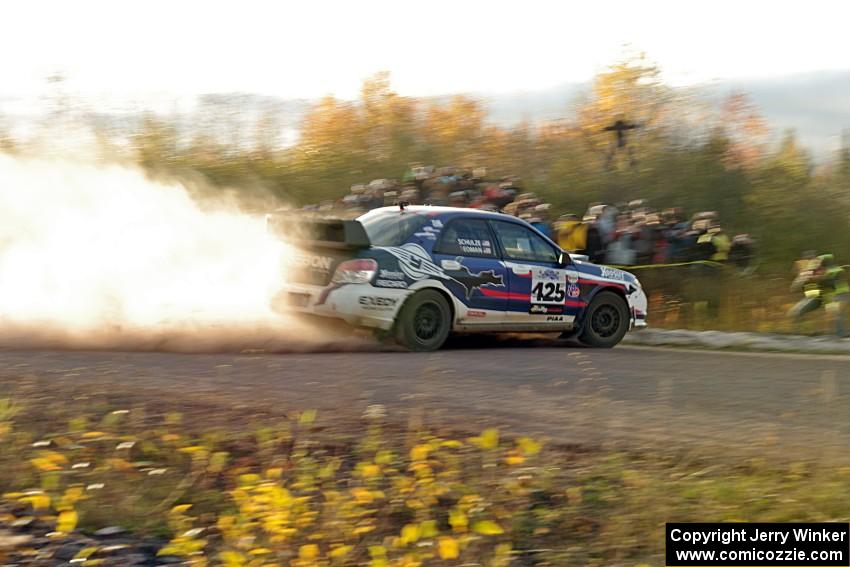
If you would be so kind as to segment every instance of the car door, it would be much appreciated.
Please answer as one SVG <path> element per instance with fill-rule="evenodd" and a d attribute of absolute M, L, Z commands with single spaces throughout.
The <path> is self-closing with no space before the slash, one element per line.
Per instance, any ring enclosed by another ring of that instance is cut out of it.
<path fill-rule="evenodd" d="M 491 225 L 496 235 L 508 276 L 508 302 L 505 322 L 519 328 L 525 327 L 562 329 L 571 327 L 584 305 L 580 298 L 578 273 L 570 263 L 560 265 L 561 251 L 537 232 L 520 223 L 507 220 L 490 220 Z"/>
<path fill-rule="evenodd" d="M 494 237 L 487 221 L 481 218 L 455 217 L 448 221 L 432 251 L 434 261 L 448 277 L 444 282 L 446 286 L 465 307 L 457 313 L 458 323 L 473 326 L 501 324 L 507 308 L 508 277 L 507 270 L 500 260 Z"/>

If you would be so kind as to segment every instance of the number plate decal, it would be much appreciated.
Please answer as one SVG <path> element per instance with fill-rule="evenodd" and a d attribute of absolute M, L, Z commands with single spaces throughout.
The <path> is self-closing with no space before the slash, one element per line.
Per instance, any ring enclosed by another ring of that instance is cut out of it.
<path fill-rule="evenodd" d="M 563 305 L 567 297 L 567 283 L 564 271 L 550 268 L 539 268 L 535 267 L 532 271 L 531 304 L 554 304 Z"/>

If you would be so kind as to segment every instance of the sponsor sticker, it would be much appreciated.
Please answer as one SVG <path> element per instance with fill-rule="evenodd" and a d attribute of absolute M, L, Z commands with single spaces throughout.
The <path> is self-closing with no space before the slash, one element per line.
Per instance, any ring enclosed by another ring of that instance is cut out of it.
<path fill-rule="evenodd" d="M 561 279 L 558 272 L 553 269 L 544 269 L 539 272 L 538 278 L 549 281 L 558 281 Z"/>
<path fill-rule="evenodd" d="M 574 283 L 572 284 L 578 283 L 579 278 L 578 273 L 574 271 L 568 270 L 566 273 L 566 278 L 568 283 Z"/>
<path fill-rule="evenodd" d="M 569 283 L 567 287 L 567 295 L 571 298 L 576 298 L 580 296 L 580 290 L 579 286 L 573 283 Z"/>
<path fill-rule="evenodd" d="M 601 270 L 601 276 L 604 278 L 619 280 L 625 280 L 625 275 L 623 271 L 612 268 L 602 267 Z"/>
<path fill-rule="evenodd" d="M 531 306 L 529 310 L 529 314 L 536 314 L 540 315 L 547 314 L 559 314 L 563 313 L 564 308 L 559 305 L 548 305 L 536 304 Z"/>
<path fill-rule="evenodd" d="M 310 268 L 323 271 L 330 271 L 333 260 L 333 258 L 327 256 L 323 256 L 306 254 L 298 254 L 293 259 L 293 263 L 298 266 Z"/>
<path fill-rule="evenodd" d="M 374 282 L 377 287 L 394 288 L 404 289 L 408 287 L 407 282 L 403 281 L 393 280 L 379 279 Z"/>
<path fill-rule="evenodd" d="M 546 321 L 549 322 L 563 322 L 565 318 L 561 315 L 551 315 L 546 317 Z"/>
<path fill-rule="evenodd" d="M 400 271 L 396 271 L 384 269 L 379 269 L 379 277 L 383 279 L 402 280 L 404 279 L 404 273 Z"/>
<path fill-rule="evenodd" d="M 470 317 L 478 317 L 476 318 L 486 317 L 486 312 L 482 311 L 474 310 L 468 310 L 467 312 L 467 316 Z"/>
<path fill-rule="evenodd" d="M 376 296 L 359 296 L 358 303 L 366 309 L 377 310 L 388 310 L 395 306 L 399 299 Z"/>

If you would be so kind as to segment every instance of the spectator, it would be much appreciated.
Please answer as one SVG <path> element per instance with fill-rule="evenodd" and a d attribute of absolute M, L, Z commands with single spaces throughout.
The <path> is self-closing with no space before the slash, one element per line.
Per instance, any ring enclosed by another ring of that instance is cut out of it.
<path fill-rule="evenodd" d="M 605 263 L 606 247 L 606 242 L 604 237 L 598 226 L 596 217 L 592 216 L 585 216 L 583 220 L 587 225 L 586 236 L 585 249 L 576 252 L 587 255 L 591 262 L 601 263 Z"/>
<path fill-rule="evenodd" d="M 596 224 L 605 244 L 609 242 L 613 239 L 616 226 L 617 210 L 615 207 L 608 205 L 600 205 L 598 215 L 596 218 Z"/>
<path fill-rule="evenodd" d="M 629 218 L 627 214 L 620 214 L 617 219 L 617 224 L 610 241 L 607 246 L 605 261 L 610 264 L 627 266 L 635 264 L 635 251 L 632 240 L 633 234 L 633 229 L 629 223 Z"/>
<path fill-rule="evenodd" d="M 716 262 L 724 262 L 728 259 L 731 246 L 731 241 L 721 227 L 716 225 L 709 229 L 709 233 L 711 234 L 711 243 L 714 248 L 714 252 L 710 259 Z"/>
<path fill-rule="evenodd" d="M 553 227 L 556 234 L 557 242 L 562 249 L 568 252 L 575 252 L 582 251 L 586 248 L 587 236 L 587 225 L 580 220 L 575 214 L 565 214 L 560 217 Z"/>
<path fill-rule="evenodd" d="M 547 238 L 554 239 L 554 238 L 549 221 L 549 212 L 551 205 L 547 203 L 542 203 L 532 208 L 532 220 L 530 224 L 547 237 Z"/>
<path fill-rule="evenodd" d="M 754 258 L 754 242 L 749 234 L 738 234 L 732 240 L 731 247 L 729 253 L 729 260 L 741 273 L 749 273 L 752 271 Z"/>

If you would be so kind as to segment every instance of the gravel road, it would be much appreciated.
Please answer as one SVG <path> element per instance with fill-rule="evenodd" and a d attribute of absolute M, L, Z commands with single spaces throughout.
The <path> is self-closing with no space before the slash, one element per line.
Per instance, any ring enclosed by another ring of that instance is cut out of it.
<path fill-rule="evenodd" d="M 811 451 L 841 454 L 850 442 L 850 357 L 715 352 L 621 346 L 610 351 L 559 347 L 541 340 L 456 340 L 444 351 L 426 354 L 381 351 L 268 354 L 177 354 L 150 352 L 43 351 L 25 350 L 0 352 L 0 395 L 16 395 L 23 389 L 68 397 L 104 392 L 125 397 L 128 403 L 155 404 L 158 400 L 191 408 L 198 417 L 229 419 L 315 408 L 323 418 L 358 417 L 371 405 L 381 404 L 389 417 L 404 422 L 440 423 L 475 431 L 494 425 L 512 432 L 533 434 L 561 444 L 626 443 L 713 445 L 731 453 L 748 450 Z"/>

